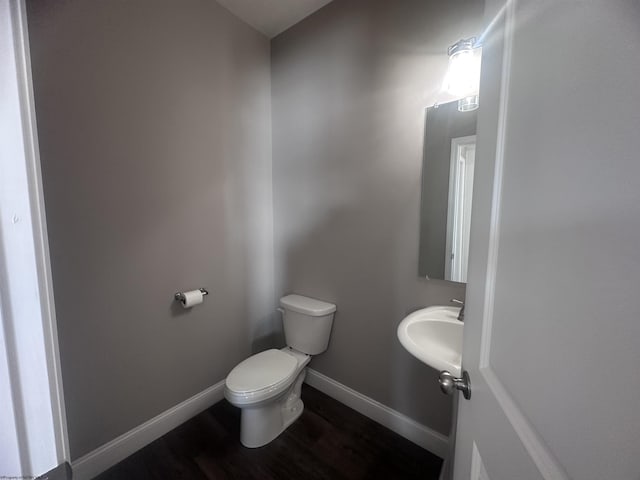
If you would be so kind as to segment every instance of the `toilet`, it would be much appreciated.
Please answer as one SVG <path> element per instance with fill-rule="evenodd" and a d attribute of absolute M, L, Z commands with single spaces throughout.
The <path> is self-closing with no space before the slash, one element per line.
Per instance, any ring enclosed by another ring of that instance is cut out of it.
<path fill-rule="evenodd" d="M 266 445 L 278 436 L 302 414 L 303 404 L 301 397 L 301 387 L 305 377 L 305 368 L 312 356 L 322 353 L 327 349 L 336 305 L 296 294 L 292 294 L 281 298 L 280 303 L 287 346 L 282 349 L 270 349 L 256 354 L 238 364 L 228 375 L 225 382 L 225 398 L 233 405 L 241 409 L 240 441 L 245 447 L 254 448 Z"/>

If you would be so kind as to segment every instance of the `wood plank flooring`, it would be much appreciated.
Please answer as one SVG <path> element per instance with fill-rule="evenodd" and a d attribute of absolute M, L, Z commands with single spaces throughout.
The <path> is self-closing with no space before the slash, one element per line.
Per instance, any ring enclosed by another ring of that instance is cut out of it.
<path fill-rule="evenodd" d="M 232 479 L 297 480 L 334 479 L 338 480 L 373 479 L 408 479 L 437 480 L 440 473 L 441 459 L 311 387 L 304 384 L 302 396 L 305 406 L 302 416 L 274 441 L 262 448 L 252 449 L 243 448 L 239 441 L 240 410 L 223 401 L 178 427 L 97 477 L 98 480 L 173 480 L 228 480 Z"/>

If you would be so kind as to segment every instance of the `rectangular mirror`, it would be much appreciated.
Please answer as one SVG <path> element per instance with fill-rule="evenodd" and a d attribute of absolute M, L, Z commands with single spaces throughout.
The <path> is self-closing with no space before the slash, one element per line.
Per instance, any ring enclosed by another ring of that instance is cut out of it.
<path fill-rule="evenodd" d="M 422 182 L 419 255 L 419 276 L 433 279 L 442 279 L 457 282 L 466 282 L 475 157 L 477 109 L 469 112 L 458 112 L 458 100 L 427 108 L 426 114 Z"/>

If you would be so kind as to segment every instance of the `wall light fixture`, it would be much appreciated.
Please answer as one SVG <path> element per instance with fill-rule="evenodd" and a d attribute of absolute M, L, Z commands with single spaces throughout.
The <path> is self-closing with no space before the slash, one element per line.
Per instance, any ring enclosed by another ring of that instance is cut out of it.
<path fill-rule="evenodd" d="M 478 97 L 480 77 L 481 53 L 481 49 L 477 43 L 475 37 L 471 37 L 466 39 L 462 39 L 449 47 L 448 51 L 449 59 L 449 64 L 443 87 L 447 92 L 460 98 L 458 102 L 458 111 L 471 111 L 477 109 L 479 105 L 479 97 Z"/>

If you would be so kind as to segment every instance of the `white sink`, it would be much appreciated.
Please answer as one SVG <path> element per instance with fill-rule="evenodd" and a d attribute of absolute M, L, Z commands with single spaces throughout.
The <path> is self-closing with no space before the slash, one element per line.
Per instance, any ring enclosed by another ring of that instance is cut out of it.
<path fill-rule="evenodd" d="M 433 306 L 416 311 L 405 317 L 398 327 L 397 334 L 402 345 L 411 354 L 426 364 L 439 371 L 446 370 L 456 377 L 461 377 L 461 366 L 463 335 L 463 323 L 457 319 L 460 308 L 447 306 Z"/>

